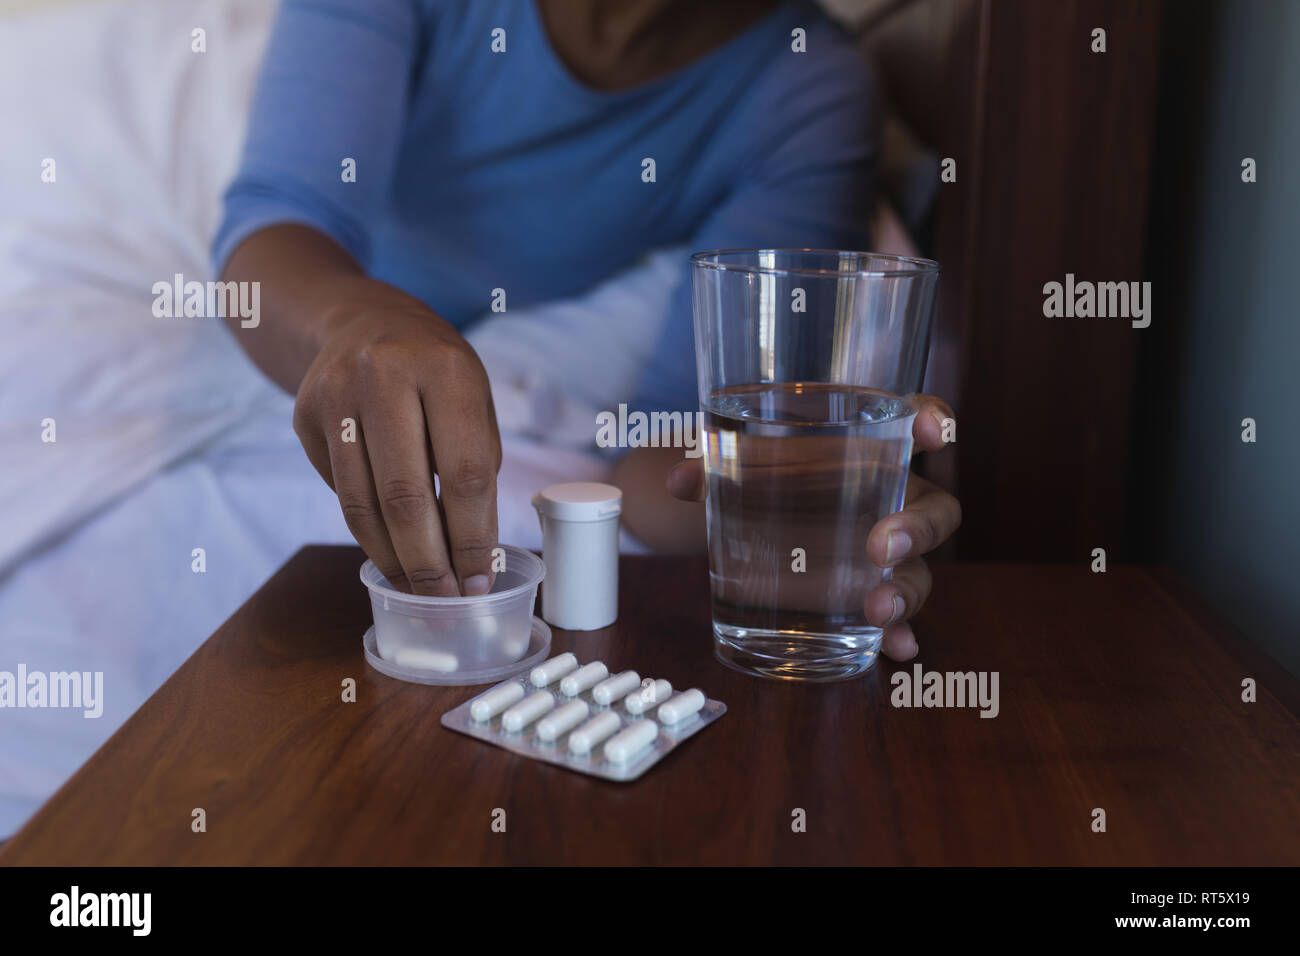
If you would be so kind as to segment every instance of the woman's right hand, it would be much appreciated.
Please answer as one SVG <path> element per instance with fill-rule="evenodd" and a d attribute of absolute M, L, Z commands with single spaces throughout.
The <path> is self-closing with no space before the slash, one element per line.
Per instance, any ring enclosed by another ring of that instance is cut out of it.
<path fill-rule="evenodd" d="M 496 476 L 501 462 L 501 447 L 487 375 L 476 353 L 454 327 L 420 303 L 410 300 L 399 304 L 339 304 L 331 309 L 320 350 L 298 386 L 293 425 L 310 461 L 337 494 L 346 521 L 361 547 L 395 588 L 417 594 L 447 596 L 487 593 L 492 582 L 491 553 L 497 544 Z"/>

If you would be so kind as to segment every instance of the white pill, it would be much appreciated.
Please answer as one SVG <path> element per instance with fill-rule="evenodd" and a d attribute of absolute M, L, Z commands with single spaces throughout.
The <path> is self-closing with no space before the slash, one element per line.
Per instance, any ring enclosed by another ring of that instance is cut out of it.
<path fill-rule="evenodd" d="M 706 699 L 702 691 L 698 689 L 693 689 L 677 695 L 659 707 L 658 712 L 658 718 L 662 723 L 671 725 L 678 723 L 702 709 Z"/>
<path fill-rule="evenodd" d="M 604 663 L 598 661 L 587 664 L 561 680 L 560 687 L 561 691 L 567 696 L 576 696 L 608 676 L 608 669 Z"/>
<path fill-rule="evenodd" d="M 473 701 L 470 708 L 471 716 L 477 721 L 486 721 L 506 708 L 522 699 L 524 695 L 524 686 L 516 681 L 511 680 L 485 693 Z"/>
<path fill-rule="evenodd" d="M 658 736 L 658 726 L 651 720 L 646 719 L 637 722 L 610 739 L 604 746 L 605 758 L 615 763 L 625 763 L 638 754 Z"/>
<path fill-rule="evenodd" d="M 392 660 L 399 666 L 408 668 L 428 670 L 446 673 L 457 670 L 458 660 L 455 655 L 430 649 L 417 647 L 401 647 L 395 653 Z"/>
<path fill-rule="evenodd" d="M 668 700 L 672 694 L 672 685 L 666 679 L 658 679 L 652 683 L 641 686 L 626 697 L 625 706 L 629 713 L 638 715 Z"/>
<path fill-rule="evenodd" d="M 577 725 L 589 715 L 589 705 L 581 699 L 571 701 L 541 719 L 537 724 L 536 731 L 538 738 L 544 741 L 552 741 Z"/>
<path fill-rule="evenodd" d="M 577 668 L 578 664 L 576 657 L 570 651 L 553 658 L 534 668 L 530 673 L 530 680 L 536 687 L 545 687 Z"/>
<path fill-rule="evenodd" d="M 554 705 L 554 696 L 547 691 L 538 691 L 512 707 L 502 715 L 502 727 L 509 732 L 514 732 L 518 731 L 551 709 Z"/>
<path fill-rule="evenodd" d="M 597 745 L 619 729 L 622 722 L 615 711 L 605 711 L 590 719 L 569 735 L 569 747 L 576 755 L 588 754 Z"/>
<path fill-rule="evenodd" d="M 640 683 L 639 675 L 634 670 L 628 670 L 597 683 L 592 691 L 592 698 L 597 704 L 608 705 L 614 700 L 626 694 Z"/>

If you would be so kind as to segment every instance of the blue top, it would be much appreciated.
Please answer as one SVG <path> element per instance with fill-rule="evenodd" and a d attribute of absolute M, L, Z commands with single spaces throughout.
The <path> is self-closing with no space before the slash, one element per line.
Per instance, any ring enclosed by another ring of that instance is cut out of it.
<path fill-rule="evenodd" d="M 307 223 L 334 238 L 371 274 L 416 296 L 458 328 L 490 310 L 494 288 L 505 289 L 508 308 L 579 294 L 656 247 L 688 242 L 692 250 L 743 247 L 867 247 L 877 145 L 875 86 L 867 65 L 844 35 L 811 5 L 788 2 L 728 42 L 671 74 L 629 89 L 599 92 L 577 79 L 554 53 L 533 0 L 285 0 L 276 20 L 253 105 L 241 168 L 229 189 L 212 253 L 218 271 L 234 248 L 251 233 L 274 223 Z M 680 288 L 633 408 L 668 411 L 698 409 L 688 266 L 684 261 Z M 355 182 L 344 181 L 344 159 L 355 159 Z M 654 182 L 643 181 L 644 159 L 654 159 Z M 795 28 L 803 28 L 807 52 L 796 52 Z"/>

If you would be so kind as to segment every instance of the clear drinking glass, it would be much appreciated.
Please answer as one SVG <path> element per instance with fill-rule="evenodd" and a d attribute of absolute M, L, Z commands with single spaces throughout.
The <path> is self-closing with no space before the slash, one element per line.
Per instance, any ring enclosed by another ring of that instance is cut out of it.
<path fill-rule="evenodd" d="M 715 653 L 725 663 L 751 673 L 787 679 L 836 680 L 862 673 L 874 665 L 883 633 L 864 619 L 864 596 L 888 576 L 868 560 L 865 539 L 877 520 L 902 508 L 911 451 L 915 396 L 922 388 L 939 271 L 937 262 L 861 252 L 757 249 L 699 252 L 692 257 L 697 366 L 704 432 L 708 533 Z"/>

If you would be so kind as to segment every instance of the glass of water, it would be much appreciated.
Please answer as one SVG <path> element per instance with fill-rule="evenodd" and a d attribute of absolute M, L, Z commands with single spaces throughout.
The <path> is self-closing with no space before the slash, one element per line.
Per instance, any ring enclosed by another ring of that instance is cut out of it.
<path fill-rule="evenodd" d="M 865 595 L 889 576 L 867 558 L 866 538 L 877 521 L 903 506 L 912 441 L 915 396 L 922 388 L 939 271 L 934 261 L 846 251 L 757 249 L 700 252 L 691 257 L 699 396 L 704 418 L 704 452 L 713 626 L 716 654 L 722 662 L 750 673 L 796 680 L 837 680 L 860 674 L 874 665 L 883 633 L 864 618 Z"/>

